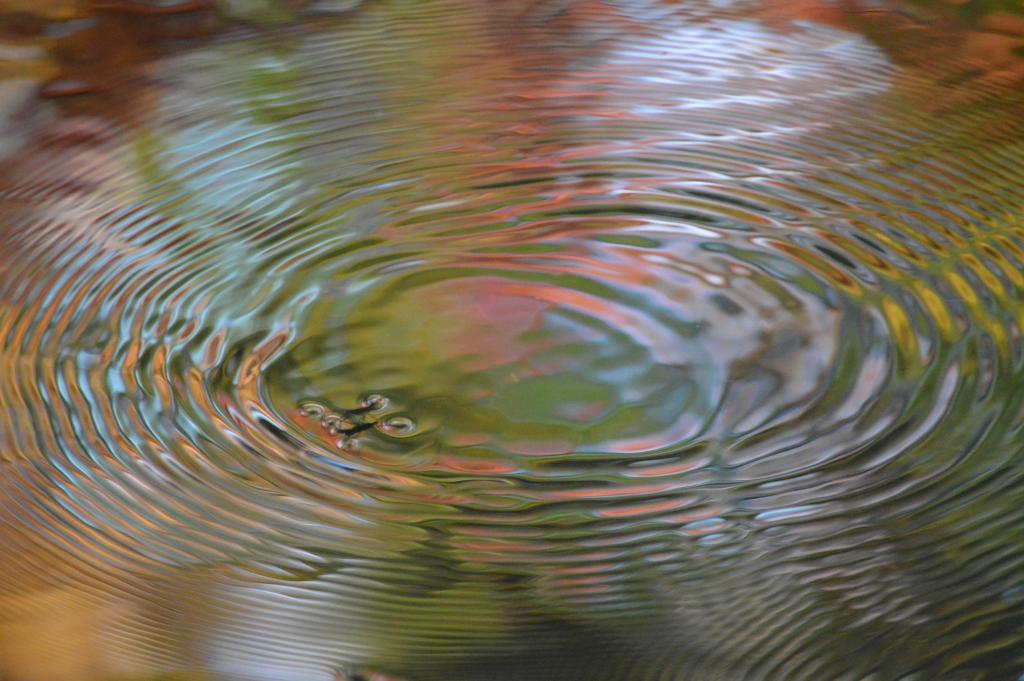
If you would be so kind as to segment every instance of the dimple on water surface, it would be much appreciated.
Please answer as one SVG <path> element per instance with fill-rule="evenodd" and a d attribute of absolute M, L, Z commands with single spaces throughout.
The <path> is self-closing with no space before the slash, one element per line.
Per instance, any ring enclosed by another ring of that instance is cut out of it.
<path fill-rule="evenodd" d="M 815 2 L 400 0 L 309 4 L 165 3 L 124 0 L 82 15 L 55 1 L 4 15 L 0 115 L 0 677 L 3 681 L 668 680 L 1016 681 L 1024 672 L 1024 58 L 1024 20 L 998 8 L 984 17 L 943 5 L 844 7 Z"/>

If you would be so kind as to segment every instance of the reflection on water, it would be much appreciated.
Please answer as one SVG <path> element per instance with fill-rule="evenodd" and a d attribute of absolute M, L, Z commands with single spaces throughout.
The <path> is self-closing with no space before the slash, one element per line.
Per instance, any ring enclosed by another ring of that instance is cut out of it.
<path fill-rule="evenodd" d="M 842 7 L 811 2 L 495 1 L 320 3 L 97 3 L 94 11 L 50 0 L 4 13 L 0 59 L 0 241 L 0 677 L 3 681 L 212 680 L 692 680 L 1013 681 L 1024 673 L 1024 404 L 1021 327 L 1024 322 L 1024 25 L 999 7 Z"/>

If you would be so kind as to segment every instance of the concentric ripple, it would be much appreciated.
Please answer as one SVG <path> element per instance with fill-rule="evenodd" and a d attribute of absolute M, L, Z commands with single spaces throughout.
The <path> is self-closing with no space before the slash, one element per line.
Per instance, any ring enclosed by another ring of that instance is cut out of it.
<path fill-rule="evenodd" d="M 13 86 L 0 188 L 0 678 L 27 681 L 132 679 L 695 680 L 1014 681 L 1024 673 L 1024 460 L 1021 325 L 1024 320 L 1024 96 L 1010 77 L 989 77 L 965 51 L 977 35 L 921 25 L 900 35 L 859 34 L 871 12 L 835 26 L 785 9 L 698 2 L 396 2 L 314 7 L 290 21 L 234 27 L 144 64 L 122 90 L 57 102 L 26 101 L 24 78 Z"/>

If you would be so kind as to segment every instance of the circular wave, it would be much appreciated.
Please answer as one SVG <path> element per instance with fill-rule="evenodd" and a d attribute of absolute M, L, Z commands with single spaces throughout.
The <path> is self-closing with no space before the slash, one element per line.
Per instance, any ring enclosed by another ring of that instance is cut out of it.
<path fill-rule="evenodd" d="M 1022 299 L 1020 92 L 967 78 L 955 56 L 925 69 L 898 63 L 858 34 L 814 23 L 771 28 L 740 8 L 650 3 L 552 3 L 535 6 L 391 3 L 275 29 L 237 31 L 151 63 L 152 81 L 81 110 L 59 104 L 36 120 L 35 142 L 11 157 L 0 188 L 0 457 L 1 581 L 0 648 L 19 649 L 11 622 L 52 641 L 52 612 L 77 603 L 94 663 L 116 677 L 201 672 L 227 679 L 355 677 L 617 679 L 1013 678 L 1024 671 L 1019 595 L 1024 574 L 1019 433 Z M 14 653 L 0 672 L 38 678 Z M 137 121 L 103 114 L 130 100 Z M 943 96 L 984 106 L 937 107 Z"/>

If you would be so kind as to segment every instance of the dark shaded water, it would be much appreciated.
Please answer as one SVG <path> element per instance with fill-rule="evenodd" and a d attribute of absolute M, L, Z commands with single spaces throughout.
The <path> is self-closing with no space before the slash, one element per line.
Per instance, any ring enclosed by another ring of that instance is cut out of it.
<path fill-rule="evenodd" d="M 801 3 L 389 1 L 305 7 L 224 3 L 219 14 L 198 5 L 108 4 L 78 20 L 70 3 L 23 4 L 3 16 L 0 151 L 0 674 L 2 681 L 217 680 L 684 680 L 1014 681 L 1024 675 L 1024 184 L 1024 33 L 1006 13 Z"/>

